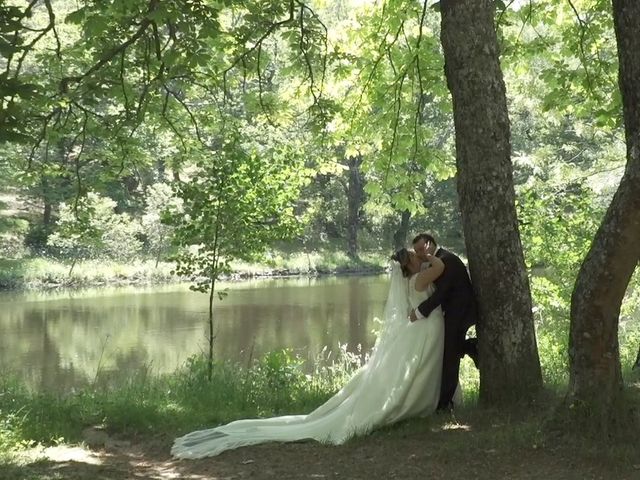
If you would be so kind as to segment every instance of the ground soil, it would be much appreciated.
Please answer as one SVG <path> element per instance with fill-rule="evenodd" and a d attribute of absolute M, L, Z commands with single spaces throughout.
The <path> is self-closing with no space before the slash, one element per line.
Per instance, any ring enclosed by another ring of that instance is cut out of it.
<path fill-rule="evenodd" d="M 85 446 L 49 448 L 40 454 L 40 460 L 22 465 L 0 466 L 0 476 L 3 480 L 56 479 L 82 480 L 169 479 L 217 480 L 228 479 L 355 479 L 362 480 L 385 479 L 477 479 L 610 480 L 640 480 L 640 448 L 611 455 L 606 446 L 599 448 L 579 448 L 565 441 L 536 443 L 531 435 L 514 436 L 513 423 L 486 423 L 480 427 L 457 420 L 446 419 L 441 421 L 416 420 L 357 439 L 341 446 L 327 446 L 312 442 L 261 445 L 226 452 L 217 457 L 199 460 L 175 460 L 169 454 L 171 438 L 122 439 L 109 446 L 90 449 Z M 506 440 L 501 438 L 506 429 L 510 430 Z"/>

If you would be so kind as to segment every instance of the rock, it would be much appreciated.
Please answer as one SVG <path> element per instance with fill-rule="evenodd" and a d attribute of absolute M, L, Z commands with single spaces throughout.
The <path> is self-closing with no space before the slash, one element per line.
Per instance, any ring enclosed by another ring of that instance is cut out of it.
<path fill-rule="evenodd" d="M 88 427 L 83 430 L 81 434 L 83 442 L 89 447 L 93 449 L 98 448 L 103 448 L 106 446 L 110 439 L 109 435 L 103 430 L 99 427 Z"/>
<path fill-rule="evenodd" d="M 100 427 L 87 427 L 82 432 L 82 440 L 90 449 L 115 449 L 128 448 L 132 445 L 130 441 L 115 439 L 109 436 L 107 432 Z"/>

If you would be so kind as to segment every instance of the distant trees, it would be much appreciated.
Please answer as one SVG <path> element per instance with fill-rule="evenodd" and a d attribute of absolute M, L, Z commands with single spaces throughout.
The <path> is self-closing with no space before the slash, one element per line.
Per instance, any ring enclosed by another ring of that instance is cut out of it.
<path fill-rule="evenodd" d="M 108 198 L 103 197 L 96 193 L 90 192 L 85 196 L 80 198 L 76 204 L 61 203 L 55 232 L 49 237 L 48 244 L 56 248 L 66 257 L 71 259 L 70 275 L 78 260 L 92 258 L 108 258 L 120 261 L 132 260 L 142 249 L 142 241 L 137 237 L 141 232 L 141 226 L 126 213 L 115 213 L 116 202 Z"/>
<path fill-rule="evenodd" d="M 167 253 L 173 241 L 174 228 L 167 223 L 167 217 L 173 213 L 181 210 L 181 201 L 175 197 L 174 193 L 170 185 L 166 183 L 155 183 L 147 188 L 146 195 L 146 205 L 144 213 L 141 218 L 141 224 L 147 243 L 148 249 L 148 253 L 154 256 L 156 261 L 156 268 L 163 254 Z"/>

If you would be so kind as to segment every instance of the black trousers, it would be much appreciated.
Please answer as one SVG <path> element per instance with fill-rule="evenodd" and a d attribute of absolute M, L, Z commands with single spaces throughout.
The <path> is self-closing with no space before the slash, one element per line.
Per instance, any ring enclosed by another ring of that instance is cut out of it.
<path fill-rule="evenodd" d="M 472 355 L 477 352 L 476 339 L 465 340 L 467 328 L 460 324 L 463 322 L 454 323 L 445 321 L 444 347 L 442 373 L 440 397 L 438 405 L 438 409 L 447 409 L 451 407 L 453 397 L 457 388 L 459 380 L 460 359 L 466 354 Z"/>

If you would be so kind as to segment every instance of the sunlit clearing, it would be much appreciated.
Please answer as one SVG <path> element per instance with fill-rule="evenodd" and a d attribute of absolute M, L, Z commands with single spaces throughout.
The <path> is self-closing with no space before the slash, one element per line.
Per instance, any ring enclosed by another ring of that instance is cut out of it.
<path fill-rule="evenodd" d="M 99 465 L 103 463 L 101 455 L 78 446 L 67 446 L 62 445 L 58 446 L 45 448 L 41 453 L 42 457 L 54 462 L 70 462 L 70 461 L 90 464 L 95 465 Z"/>
<path fill-rule="evenodd" d="M 169 412 L 170 413 L 184 413 L 186 410 L 184 406 L 176 402 L 170 402 L 160 409 L 161 412 L 165 413 Z"/>
<path fill-rule="evenodd" d="M 175 479 L 186 480 L 214 480 L 222 478 L 211 474 L 203 475 L 191 473 L 185 473 L 178 470 L 167 464 L 159 465 L 155 465 L 146 470 L 154 475 L 149 478 L 156 478 L 164 480 L 171 480 Z"/>
<path fill-rule="evenodd" d="M 471 431 L 471 426 L 455 422 L 449 422 L 442 425 L 441 430 L 454 430 Z"/>

